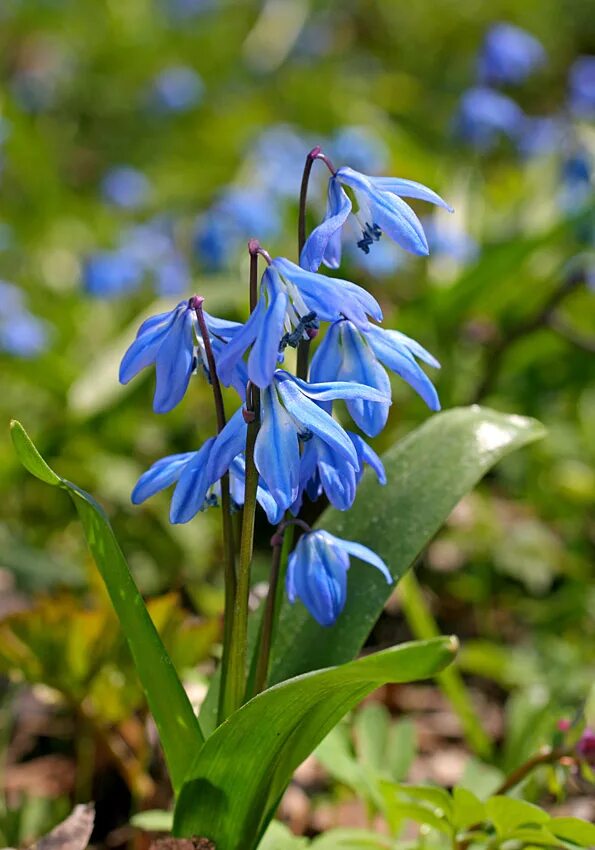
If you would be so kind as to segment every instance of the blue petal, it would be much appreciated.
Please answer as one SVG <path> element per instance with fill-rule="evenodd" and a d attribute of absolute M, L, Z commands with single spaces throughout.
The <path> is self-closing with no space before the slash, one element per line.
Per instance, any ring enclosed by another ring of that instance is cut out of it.
<path fill-rule="evenodd" d="M 440 364 L 433 355 L 429 352 L 415 340 L 396 330 L 377 328 L 370 326 L 370 336 L 377 335 L 383 335 L 388 340 L 392 340 L 399 345 L 405 346 L 413 355 L 434 368 L 440 368 Z"/>
<path fill-rule="evenodd" d="M 284 510 L 279 507 L 273 498 L 262 478 L 257 486 L 257 500 L 267 515 L 268 522 L 272 525 L 277 525 L 283 517 Z M 238 505 L 243 505 L 244 501 L 245 485 L 245 461 L 244 456 L 240 455 L 234 459 L 230 468 L 232 486 L 237 484 L 237 493 L 231 496 Z"/>
<path fill-rule="evenodd" d="M 246 396 L 246 388 L 249 380 L 247 366 L 243 360 L 239 359 L 231 372 L 230 386 L 234 388 L 244 403 Z M 212 337 L 211 342 L 218 375 L 219 377 L 219 360 L 228 345 L 216 337 Z"/>
<path fill-rule="evenodd" d="M 254 457 L 257 468 L 273 498 L 284 511 L 294 502 L 298 494 L 300 457 L 297 433 L 294 423 L 280 402 L 274 385 L 265 389 L 261 394 L 261 424 L 256 440 Z"/>
<path fill-rule="evenodd" d="M 400 197 L 408 197 L 429 202 L 445 209 L 452 213 L 455 210 L 443 199 L 435 192 L 419 182 L 400 178 L 369 178 L 371 183 L 380 191 L 392 193 Z"/>
<path fill-rule="evenodd" d="M 360 327 L 366 328 L 368 324 L 366 313 L 378 321 L 382 321 L 382 312 L 378 303 L 366 290 L 346 280 L 329 277 L 302 269 L 287 259 L 279 257 L 273 260 L 273 266 L 288 280 L 297 287 L 309 309 L 314 310 L 321 321 L 333 321 L 344 315 Z"/>
<path fill-rule="evenodd" d="M 310 432 L 324 441 L 336 452 L 355 468 L 358 466 L 357 455 L 353 446 L 342 427 L 328 414 L 303 394 L 293 381 L 276 382 L 278 391 L 289 414 L 302 432 Z"/>
<path fill-rule="evenodd" d="M 328 532 L 324 532 L 327 537 L 332 538 L 336 545 L 343 549 L 347 554 L 355 557 L 377 568 L 383 575 L 389 584 L 393 583 L 393 579 L 387 566 L 379 556 L 371 550 L 363 545 L 358 543 L 338 538 Z"/>
<path fill-rule="evenodd" d="M 343 347 L 343 357 L 341 369 L 338 376 L 340 380 L 356 382 L 378 390 L 386 398 L 384 403 L 369 402 L 359 398 L 347 401 L 347 407 L 355 423 L 369 436 L 376 436 L 384 427 L 388 418 L 391 392 L 390 381 L 384 369 L 379 363 L 374 353 L 360 332 L 350 322 L 344 322 L 341 331 Z"/>
<path fill-rule="evenodd" d="M 185 466 L 196 453 L 189 452 L 165 457 L 156 462 L 140 477 L 131 494 L 131 502 L 137 506 L 150 497 L 174 483 L 180 476 Z"/>
<path fill-rule="evenodd" d="M 179 313 L 157 353 L 156 358 L 156 387 L 153 405 L 154 412 L 159 413 L 167 412 L 177 405 L 185 393 L 192 373 L 194 344 L 193 339 L 193 318 L 190 310 L 187 309 Z"/>
<path fill-rule="evenodd" d="M 226 320 L 216 317 L 203 310 L 204 315 L 209 333 L 224 340 L 229 340 L 239 333 L 243 327 L 243 323 Z"/>
<path fill-rule="evenodd" d="M 146 320 L 141 326 L 135 339 L 126 352 L 120 365 L 119 378 L 120 383 L 126 384 L 140 371 L 154 362 L 158 352 L 174 322 L 178 314 L 177 308 L 167 313 L 160 314 Z"/>
<path fill-rule="evenodd" d="M 380 484 L 384 486 L 387 482 L 386 474 L 383 463 L 377 453 L 358 435 L 352 432 L 347 431 L 348 436 L 352 441 L 356 450 L 360 464 L 359 475 L 359 481 L 363 473 L 363 465 L 367 463 L 374 471 Z"/>
<path fill-rule="evenodd" d="M 342 319 L 331 324 L 312 358 L 309 375 L 310 382 L 317 383 L 336 380 L 341 366 L 340 327 Z M 332 402 L 321 403 L 322 408 L 330 414 L 332 410 Z"/>
<path fill-rule="evenodd" d="M 323 626 L 329 626 L 333 624 L 344 607 L 347 587 L 346 573 L 349 562 L 336 547 L 329 546 L 320 538 L 321 532 L 312 532 L 301 537 L 295 550 L 290 556 L 286 584 L 289 599 L 292 603 L 296 597 L 300 598 L 312 616 Z"/>
<path fill-rule="evenodd" d="M 437 392 L 431 381 L 419 366 L 408 348 L 403 346 L 401 342 L 380 329 L 374 328 L 368 336 L 371 345 L 378 358 L 390 369 L 402 377 L 421 397 L 432 411 L 440 410 L 440 404 Z"/>
<path fill-rule="evenodd" d="M 194 517 L 203 507 L 209 487 L 214 483 L 208 480 L 207 471 L 208 461 L 216 438 L 209 438 L 195 455 L 192 461 L 186 465 L 180 477 L 172 498 L 170 509 L 170 521 L 174 524 L 186 523 Z"/>
<path fill-rule="evenodd" d="M 332 268 L 338 268 L 341 260 L 341 249 L 340 232 L 352 208 L 351 202 L 338 181 L 334 176 L 329 179 L 327 208 L 325 217 L 321 224 L 313 230 L 305 244 L 300 257 L 300 265 L 308 271 L 317 272 L 324 259 L 325 264 Z"/>
<path fill-rule="evenodd" d="M 287 312 L 288 300 L 287 293 L 280 291 L 273 299 L 265 314 L 260 331 L 257 336 L 248 360 L 248 373 L 251 381 L 262 390 L 271 383 L 277 364 L 280 342 L 283 335 L 284 324 Z"/>
<path fill-rule="evenodd" d="M 266 299 L 264 293 L 262 293 L 255 309 L 239 332 L 235 333 L 223 350 L 217 363 L 217 370 L 220 381 L 226 386 L 230 386 L 234 378 L 234 370 L 246 351 L 261 332 L 266 311 Z"/>
<path fill-rule="evenodd" d="M 370 205 L 374 221 L 387 235 L 403 248 L 415 254 L 425 256 L 429 254 L 428 243 L 421 223 L 411 208 L 397 196 L 387 192 L 376 192 L 370 198 Z"/>
<path fill-rule="evenodd" d="M 207 467 L 208 487 L 220 479 L 229 469 L 233 460 L 245 449 L 247 427 L 240 407 L 234 414 L 222 430 L 216 437 L 208 459 Z"/>
<path fill-rule="evenodd" d="M 357 471 L 349 464 L 344 462 L 343 457 L 337 457 L 326 443 L 315 437 L 311 442 L 315 442 L 320 480 L 323 488 L 331 504 L 339 510 L 344 511 L 349 509 L 352 505 L 355 497 L 357 484 Z"/>
<path fill-rule="evenodd" d="M 290 383 L 295 385 L 302 394 L 318 402 L 340 399 L 360 399 L 372 402 L 391 404 L 390 396 L 375 388 L 349 381 L 335 381 L 315 383 L 310 383 L 302 380 L 284 370 L 278 369 L 275 374 L 275 378 L 280 388 L 284 388 Z"/>

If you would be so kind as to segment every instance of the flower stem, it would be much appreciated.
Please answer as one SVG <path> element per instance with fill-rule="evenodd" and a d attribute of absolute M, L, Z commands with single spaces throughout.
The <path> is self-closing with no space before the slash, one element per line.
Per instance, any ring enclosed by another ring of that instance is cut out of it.
<path fill-rule="evenodd" d="M 229 474 L 225 473 L 221 479 L 221 507 L 224 553 L 224 579 L 225 591 L 223 651 L 221 665 L 221 683 L 217 722 L 221 723 L 229 713 L 228 704 L 230 698 L 228 684 L 229 656 L 233 611 L 235 606 L 236 588 L 235 549 L 230 496 Z M 202 306 L 204 299 L 194 295 L 189 304 L 195 311 L 201 336 L 203 341 L 212 388 L 216 412 L 218 434 L 222 431 L 226 423 L 225 411 L 220 383 L 217 374 L 214 356 Z"/>
<path fill-rule="evenodd" d="M 293 527 L 297 525 L 305 531 L 311 531 L 310 527 L 300 519 L 290 518 L 280 523 L 271 539 L 271 544 L 273 548 L 270 578 L 264 613 L 260 633 L 259 652 L 255 674 L 253 695 L 257 694 L 266 688 L 270 661 L 270 653 L 278 618 L 279 611 L 282 598 L 284 573 L 293 540 Z"/>
<path fill-rule="evenodd" d="M 253 551 L 258 475 L 254 459 L 254 450 L 260 424 L 260 394 L 258 388 L 250 383 L 247 389 L 246 406 L 248 417 L 245 457 L 245 488 L 236 593 L 231 628 L 229 658 L 229 701 L 226 706 L 227 715 L 241 706 L 246 696 L 246 680 L 248 647 L 247 632 L 251 570 Z M 264 253 L 256 240 L 249 241 L 250 264 L 250 305 L 251 311 L 255 308 L 258 294 L 258 255 Z"/>
<path fill-rule="evenodd" d="M 302 176 L 300 191 L 298 221 L 298 253 L 300 257 L 306 241 L 306 217 L 308 189 L 311 170 L 316 159 L 321 159 L 334 174 L 334 166 L 323 153 L 320 146 L 316 146 L 307 155 Z M 296 373 L 299 378 L 307 380 L 310 347 L 311 339 L 303 339 L 298 343 Z"/>

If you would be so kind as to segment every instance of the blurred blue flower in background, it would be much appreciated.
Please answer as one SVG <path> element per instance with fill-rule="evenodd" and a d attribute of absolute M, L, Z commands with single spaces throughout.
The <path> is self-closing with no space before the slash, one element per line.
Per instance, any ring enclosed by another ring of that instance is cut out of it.
<path fill-rule="evenodd" d="M 457 265 L 463 266 L 476 259 L 480 250 L 478 242 L 461 227 L 460 217 L 453 218 L 439 214 L 422 219 L 432 257 L 448 257 L 456 261 Z"/>
<path fill-rule="evenodd" d="M 163 0 L 163 6 L 171 21 L 178 23 L 184 23 L 200 15 L 218 8 L 219 0 Z"/>
<path fill-rule="evenodd" d="M 536 117 L 526 116 L 518 140 L 519 152 L 525 156 L 530 157 L 549 154 L 559 150 L 564 138 L 566 131 L 565 125 L 560 118 L 553 116 L 540 116 Z"/>
<path fill-rule="evenodd" d="M 184 113 L 189 111 L 201 101 L 204 90 L 204 84 L 199 74 L 190 67 L 180 65 L 167 68 L 160 72 L 155 78 L 152 85 L 150 101 L 155 110 L 162 113 Z"/>
<path fill-rule="evenodd" d="M 350 261 L 370 275 L 384 278 L 389 277 L 405 265 L 408 257 L 400 248 L 391 241 L 381 239 L 368 254 L 363 253 L 354 243 L 348 243 L 347 251 Z"/>
<path fill-rule="evenodd" d="M 572 213 L 581 209 L 585 203 L 591 200 L 593 195 L 593 186 L 592 182 L 593 172 L 593 160 L 588 151 L 583 147 L 578 147 L 566 155 L 562 162 L 560 177 L 561 182 L 558 202 L 562 210 L 568 213 Z"/>
<path fill-rule="evenodd" d="M 475 87 L 466 91 L 461 99 L 454 124 L 456 133 L 479 150 L 486 151 L 495 146 L 502 135 L 515 141 L 523 129 L 525 118 L 522 108 L 506 95 L 487 87 Z"/>
<path fill-rule="evenodd" d="M 257 184 L 261 186 L 273 197 L 294 199 L 299 192 L 302 172 L 307 151 L 314 146 L 312 142 L 288 124 L 279 124 L 263 131 L 251 147 L 248 157 L 247 168 L 255 177 Z"/>
<path fill-rule="evenodd" d="M 37 356 L 47 348 L 49 341 L 49 329 L 47 323 L 31 314 L 25 305 L 22 292 L 14 285 L 5 281 L 0 281 L 0 350 L 10 355 L 23 358 L 31 358 Z"/>
<path fill-rule="evenodd" d="M 386 170 L 389 164 L 389 152 L 385 143 L 380 139 L 378 135 L 368 128 L 359 126 L 346 126 L 338 130 L 327 145 L 331 159 L 341 162 L 349 162 L 351 167 L 359 171 L 365 171 L 380 172 Z"/>
<path fill-rule="evenodd" d="M 595 56 L 589 55 L 584 55 L 575 60 L 569 72 L 569 96 L 570 108 L 576 117 L 589 120 L 595 119 Z"/>
<path fill-rule="evenodd" d="M 114 205 L 124 209 L 135 209 L 143 205 L 147 200 L 151 191 L 151 184 L 147 177 L 140 171 L 130 166 L 123 165 L 112 168 L 106 172 L 101 181 L 101 191 L 105 200 Z"/>
<path fill-rule="evenodd" d="M 83 264 L 83 284 L 86 291 L 91 295 L 104 298 L 116 297 L 134 291 L 140 284 L 143 272 L 139 263 L 123 251 L 99 251 L 87 257 Z"/>
<path fill-rule="evenodd" d="M 478 58 L 478 72 L 481 82 L 491 84 L 521 83 L 535 70 L 545 63 L 546 55 L 543 46 L 533 35 L 518 27 L 508 23 L 503 22 L 493 25 L 487 33 Z"/>
<path fill-rule="evenodd" d="M 265 191 L 231 186 L 224 191 L 207 212 L 199 216 L 196 222 L 193 242 L 196 255 L 203 265 L 210 271 L 219 271 L 230 264 L 236 259 L 238 251 L 245 248 L 245 241 L 256 233 L 263 239 L 270 239 L 280 231 L 281 217 L 275 199 Z"/>

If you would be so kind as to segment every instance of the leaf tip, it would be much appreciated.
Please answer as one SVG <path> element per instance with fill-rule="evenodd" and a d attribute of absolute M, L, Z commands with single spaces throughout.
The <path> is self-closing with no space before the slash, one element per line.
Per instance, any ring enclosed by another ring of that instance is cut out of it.
<path fill-rule="evenodd" d="M 56 486 L 62 484 L 62 479 L 53 471 L 40 454 L 22 425 L 18 420 L 12 419 L 10 422 L 10 429 L 11 437 L 15 451 L 22 465 L 33 475 L 46 483 Z"/>
<path fill-rule="evenodd" d="M 456 656 L 458 652 L 460 647 L 460 643 L 458 637 L 455 635 L 450 635 L 447 642 L 447 649 L 453 656 Z"/>

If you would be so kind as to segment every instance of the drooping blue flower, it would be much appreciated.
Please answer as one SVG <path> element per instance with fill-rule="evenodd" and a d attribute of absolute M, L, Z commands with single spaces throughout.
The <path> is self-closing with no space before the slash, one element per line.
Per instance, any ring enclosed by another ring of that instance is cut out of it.
<path fill-rule="evenodd" d="M 275 258 L 263 276 L 258 304 L 241 331 L 237 334 L 223 353 L 218 364 L 220 378 L 225 385 L 229 385 L 233 371 L 249 347 L 253 346 L 248 361 L 248 374 L 251 381 L 261 388 L 268 386 L 284 349 L 288 345 L 295 347 L 301 339 L 309 338 L 316 330 L 320 321 L 332 321 L 344 314 L 357 328 L 368 329 L 368 315 L 380 321 L 383 316 L 377 301 L 364 289 L 348 281 L 329 277 L 305 270 L 283 258 Z"/>
<path fill-rule="evenodd" d="M 150 101 L 157 112 L 168 113 L 186 113 L 199 103 L 203 96 L 204 84 L 198 73 L 190 67 L 180 65 L 167 68 L 160 72 L 153 81 Z"/>
<path fill-rule="evenodd" d="M 347 592 L 347 572 L 350 566 L 350 556 L 355 557 L 377 568 L 390 585 L 393 580 L 386 565 L 373 551 L 359 543 L 344 540 L 322 530 L 315 530 L 302 535 L 289 558 L 286 579 L 286 589 L 289 601 L 293 604 L 297 598 L 301 600 L 314 619 L 322 626 L 327 627 L 333 625 L 345 607 Z"/>
<path fill-rule="evenodd" d="M 478 58 L 478 71 L 481 82 L 489 84 L 517 84 L 522 82 L 535 70 L 544 64 L 546 57 L 545 50 L 537 38 L 521 28 L 502 21 L 492 26 L 487 33 Z"/>
<path fill-rule="evenodd" d="M 172 499 L 170 511 L 170 521 L 175 524 L 188 522 L 200 511 L 218 504 L 221 494 L 220 478 L 229 471 L 230 492 L 233 503 L 237 508 L 243 505 L 245 488 L 245 463 L 243 454 L 246 438 L 246 425 L 239 409 L 220 434 L 207 440 L 198 451 L 167 456 L 154 463 L 140 478 L 132 492 L 131 499 L 134 504 L 139 504 L 175 483 L 176 487 Z M 283 514 L 261 480 L 257 490 L 257 499 L 265 511 L 270 524 L 278 524 Z"/>
<path fill-rule="evenodd" d="M 137 169 L 130 166 L 117 166 L 107 171 L 101 182 L 101 192 L 106 201 L 123 209 L 133 210 L 143 205 L 147 200 L 151 191 L 151 185 L 145 174 Z"/>
<path fill-rule="evenodd" d="M 451 207 L 437 194 L 420 183 L 400 178 L 369 177 L 349 167 L 341 167 L 329 180 L 327 210 L 323 222 L 312 231 L 301 254 L 300 263 L 305 269 L 316 272 L 322 263 L 331 268 L 338 268 L 341 261 L 341 231 L 350 213 L 354 212 L 361 235 L 356 244 L 367 255 L 374 242 L 378 241 L 383 232 L 399 245 L 414 254 L 424 255 L 428 254 L 428 245 L 421 223 L 411 208 L 401 199 L 405 197 L 424 200 L 452 211 Z M 352 202 L 342 186 L 347 186 L 354 195 L 357 205 L 357 210 L 353 212 Z"/>
<path fill-rule="evenodd" d="M 182 301 L 172 310 L 149 318 L 141 325 L 135 339 L 126 352 L 120 366 L 119 379 L 122 384 L 126 384 L 144 368 L 154 364 L 156 369 L 156 386 L 153 404 L 154 413 L 164 413 L 170 411 L 180 402 L 186 391 L 194 366 L 194 354 L 195 336 L 194 332 L 195 316 L 187 301 Z"/>
<path fill-rule="evenodd" d="M 571 109 L 574 115 L 580 119 L 591 120 L 595 119 L 595 55 L 585 55 L 577 58 L 571 67 L 569 74 L 569 100 Z"/>
<path fill-rule="evenodd" d="M 304 443 L 300 463 L 299 486 L 298 495 L 291 507 L 292 515 L 297 516 L 302 506 L 304 493 L 313 503 L 324 493 L 332 505 L 339 510 L 347 510 L 352 506 L 358 485 L 363 474 L 365 465 L 369 465 L 374 471 L 380 484 L 386 484 L 386 477 L 382 461 L 373 449 L 358 435 L 349 431 L 345 431 L 353 445 L 357 456 L 358 466 L 354 467 L 350 464 L 337 467 L 324 442 L 314 435 Z"/>
<path fill-rule="evenodd" d="M 380 391 L 351 382 L 333 382 L 307 383 L 282 370 L 276 370 L 272 384 L 261 392 L 261 423 L 255 446 L 255 462 L 260 474 L 277 504 L 284 510 L 293 506 L 300 493 L 300 440 L 304 443 L 316 438 L 316 454 L 332 474 L 350 481 L 359 474 L 360 461 L 356 447 L 345 431 L 320 404 L 334 400 L 360 398 L 370 402 L 391 403 Z M 338 494 L 338 489 L 331 483 L 330 492 Z M 337 501 L 348 498 L 337 495 Z"/>
<path fill-rule="evenodd" d="M 523 111 L 517 103 L 507 96 L 488 87 L 476 87 L 468 90 L 461 99 L 455 120 L 455 129 L 458 135 L 480 150 L 486 151 L 493 147 L 501 137 L 505 136 L 515 141 L 523 130 L 525 118 Z"/>
<path fill-rule="evenodd" d="M 361 331 L 347 320 L 339 320 L 331 325 L 324 339 L 313 357 L 310 374 L 311 380 L 316 382 L 333 381 L 350 381 L 376 388 L 386 399 L 390 399 L 390 381 L 383 365 L 403 378 L 423 399 L 431 410 L 439 410 L 440 406 L 437 393 L 431 381 L 416 362 L 416 357 L 438 369 L 439 363 L 418 343 L 398 331 L 385 329 L 372 325 L 365 331 Z M 365 398 L 347 399 L 348 410 L 356 424 L 369 436 L 376 436 L 387 422 L 389 402 L 370 404 Z"/>

